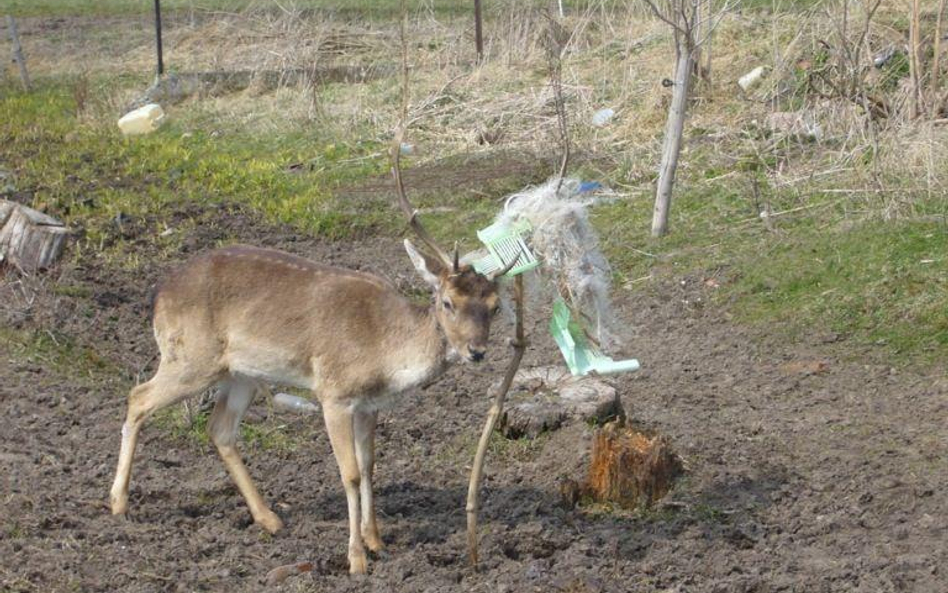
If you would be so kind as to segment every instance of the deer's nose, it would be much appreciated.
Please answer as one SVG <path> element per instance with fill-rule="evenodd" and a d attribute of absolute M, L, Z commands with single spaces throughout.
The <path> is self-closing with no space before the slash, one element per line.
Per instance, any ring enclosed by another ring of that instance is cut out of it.
<path fill-rule="evenodd" d="M 471 357 L 474 362 L 478 362 L 482 361 L 485 357 L 486 351 L 478 349 L 469 349 Z"/>

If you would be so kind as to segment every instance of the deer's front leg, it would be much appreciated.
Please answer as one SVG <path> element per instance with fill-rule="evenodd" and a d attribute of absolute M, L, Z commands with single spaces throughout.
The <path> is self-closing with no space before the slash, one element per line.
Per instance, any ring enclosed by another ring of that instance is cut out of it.
<path fill-rule="evenodd" d="M 367 412 L 355 411 L 354 418 L 355 448 L 360 474 L 361 530 L 361 534 L 365 545 L 373 552 L 379 552 L 384 547 L 379 535 L 376 518 L 373 488 L 375 433 L 377 418 L 377 412 Z"/>
<path fill-rule="evenodd" d="M 361 516 L 360 509 L 360 473 L 356 454 L 354 432 L 354 415 L 349 407 L 330 401 L 323 401 L 323 411 L 328 433 L 340 473 L 347 500 L 350 532 L 348 550 L 350 574 L 365 574 L 367 570 L 366 556 L 360 531 Z"/>

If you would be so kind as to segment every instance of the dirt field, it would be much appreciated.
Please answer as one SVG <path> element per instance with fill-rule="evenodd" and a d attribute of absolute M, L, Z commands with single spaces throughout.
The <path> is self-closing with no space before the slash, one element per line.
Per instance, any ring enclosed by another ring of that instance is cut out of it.
<path fill-rule="evenodd" d="M 341 486 L 321 419 L 273 412 L 264 397 L 255 402 L 248 421 L 261 433 L 277 431 L 299 446 L 244 446 L 248 468 L 288 527 L 273 538 L 256 527 L 211 447 L 173 432 L 165 421 L 146 427 L 133 475 L 129 519 L 110 517 L 107 501 L 127 394 L 135 375 L 153 369 L 155 349 L 148 326 L 148 287 L 176 261 L 229 237 L 297 252 L 318 260 L 376 271 L 405 286 L 417 283 L 396 240 L 371 239 L 349 244 L 325 243 L 262 224 L 238 210 L 179 212 L 172 217 L 199 220 L 176 257 L 162 259 L 150 240 L 160 229 L 140 220 L 123 229 L 147 264 L 134 274 L 110 268 L 90 254 L 41 278 L 22 278 L 9 270 L 0 285 L 4 327 L 75 340 L 67 360 L 54 364 L 0 344 L 0 414 L 4 419 L 0 469 L 0 591 L 260 591 L 266 571 L 288 562 L 313 561 L 314 573 L 290 579 L 276 589 L 290 591 L 867 591 L 946 591 L 946 442 L 944 426 L 948 385 L 942 374 L 890 369 L 871 352 L 854 352 L 839 335 L 815 335 L 795 346 L 736 325 L 705 303 L 713 284 L 702 278 L 670 277 L 649 291 L 619 294 L 632 352 L 642 360 L 643 371 L 617 378 L 624 406 L 634 421 L 667 434 L 686 460 L 688 472 L 662 507 L 636 516 L 597 508 L 565 509 L 559 504 L 557 482 L 563 476 L 580 478 L 591 432 L 588 426 L 571 426 L 531 444 L 498 442 L 488 462 L 480 572 L 466 566 L 463 509 L 468 463 L 488 403 L 484 390 L 502 366 L 508 325 L 500 323 L 487 366 L 454 369 L 427 391 L 409 394 L 381 421 L 377 484 L 386 555 L 370 560 L 370 576 L 359 579 L 346 575 L 346 515 Z M 539 326 L 524 364 L 555 363 L 556 354 Z"/>

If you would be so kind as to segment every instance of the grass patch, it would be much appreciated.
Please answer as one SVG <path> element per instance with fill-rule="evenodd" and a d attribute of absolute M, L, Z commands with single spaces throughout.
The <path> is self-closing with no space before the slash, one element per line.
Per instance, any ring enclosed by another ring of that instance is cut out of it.
<path fill-rule="evenodd" d="M 757 258 L 747 261 L 735 288 L 742 301 L 744 314 L 748 319 L 764 321 L 776 320 L 829 329 L 873 343 L 890 346 L 894 354 L 913 354 L 927 358 L 948 356 L 948 261 L 943 247 L 948 239 L 948 227 L 941 222 L 872 222 L 845 231 L 801 233 L 785 241 L 776 242 Z"/>
<path fill-rule="evenodd" d="M 14 358 L 25 363 L 39 365 L 70 376 L 90 377 L 96 374 L 118 372 L 113 364 L 90 347 L 78 344 L 74 338 L 64 334 L 47 330 L 30 329 L 20 330 L 0 326 L 0 341 Z"/>
<path fill-rule="evenodd" d="M 52 84 L 29 94 L 11 92 L 0 99 L 0 161 L 15 171 L 17 188 L 33 193 L 33 205 L 84 229 L 84 241 L 89 247 L 103 249 L 108 227 L 120 213 L 133 217 L 159 218 L 175 205 L 190 202 L 210 206 L 230 202 L 240 202 L 260 212 L 270 222 L 288 224 L 306 232 L 338 239 L 394 226 L 390 212 L 354 210 L 334 199 L 332 188 L 346 182 L 386 171 L 387 163 L 374 142 L 358 142 L 341 145 L 334 138 L 266 136 L 216 135 L 178 121 L 149 136 L 126 139 L 108 125 L 85 124 L 76 120 L 74 103 L 68 89 Z M 289 166 L 304 161 L 317 173 L 293 173 Z"/>
<path fill-rule="evenodd" d="M 835 199 L 810 194 L 808 211 L 775 219 L 771 230 L 756 216 L 757 208 L 740 185 L 750 180 L 707 183 L 693 174 L 679 183 L 679 193 L 673 205 L 669 235 L 657 240 L 646 235 L 651 216 L 651 196 L 604 205 L 594 209 L 593 218 L 601 233 L 606 253 L 615 267 L 617 284 L 631 283 L 633 290 L 649 284 L 642 279 L 693 274 L 713 276 L 721 288 L 707 290 L 707 299 L 732 309 L 742 321 L 769 325 L 769 331 L 799 335 L 814 331 L 833 331 L 859 344 L 885 347 L 895 361 L 919 360 L 927 363 L 948 357 L 948 262 L 944 250 L 948 229 L 937 199 L 917 201 L 916 211 L 933 215 L 892 221 L 852 218 Z M 800 204 L 800 192 L 771 190 L 766 197 L 773 211 L 790 210 Z"/>
<path fill-rule="evenodd" d="M 156 412 L 153 418 L 154 425 L 174 439 L 204 449 L 209 449 L 213 447 L 207 428 L 211 410 L 198 412 L 189 417 L 183 405 L 174 405 Z M 243 451 L 258 450 L 269 452 L 294 452 L 300 447 L 301 441 L 287 425 L 280 422 L 278 418 L 259 423 L 250 424 L 245 422 L 240 424 L 240 439 L 238 445 Z"/>

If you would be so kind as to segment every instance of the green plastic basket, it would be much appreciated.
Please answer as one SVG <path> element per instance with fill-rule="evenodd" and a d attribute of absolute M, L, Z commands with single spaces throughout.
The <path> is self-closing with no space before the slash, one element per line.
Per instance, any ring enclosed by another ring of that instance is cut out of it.
<path fill-rule="evenodd" d="M 634 359 L 615 361 L 602 353 L 600 349 L 589 341 L 579 323 L 571 319 L 570 309 L 562 299 L 557 299 L 553 308 L 553 314 L 550 324 L 550 330 L 563 355 L 568 367 L 573 375 L 585 375 L 591 372 L 602 374 L 611 374 L 638 370 L 640 366 L 638 360 Z"/>
<path fill-rule="evenodd" d="M 539 262 L 528 247 L 524 239 L 532 230 L 528 222 L 523 221 L 510 225 L 496 223 L 484 229 L 477 231 L 478 238 L 487 248 L 490 254 L 472 263 L 475 269 L 479 273 L 486 275 L 504 268 L 517 257 L 517 263 L 507 272 L 505 276 L 514 276 L 535 268 L 539 266 Z"/>

